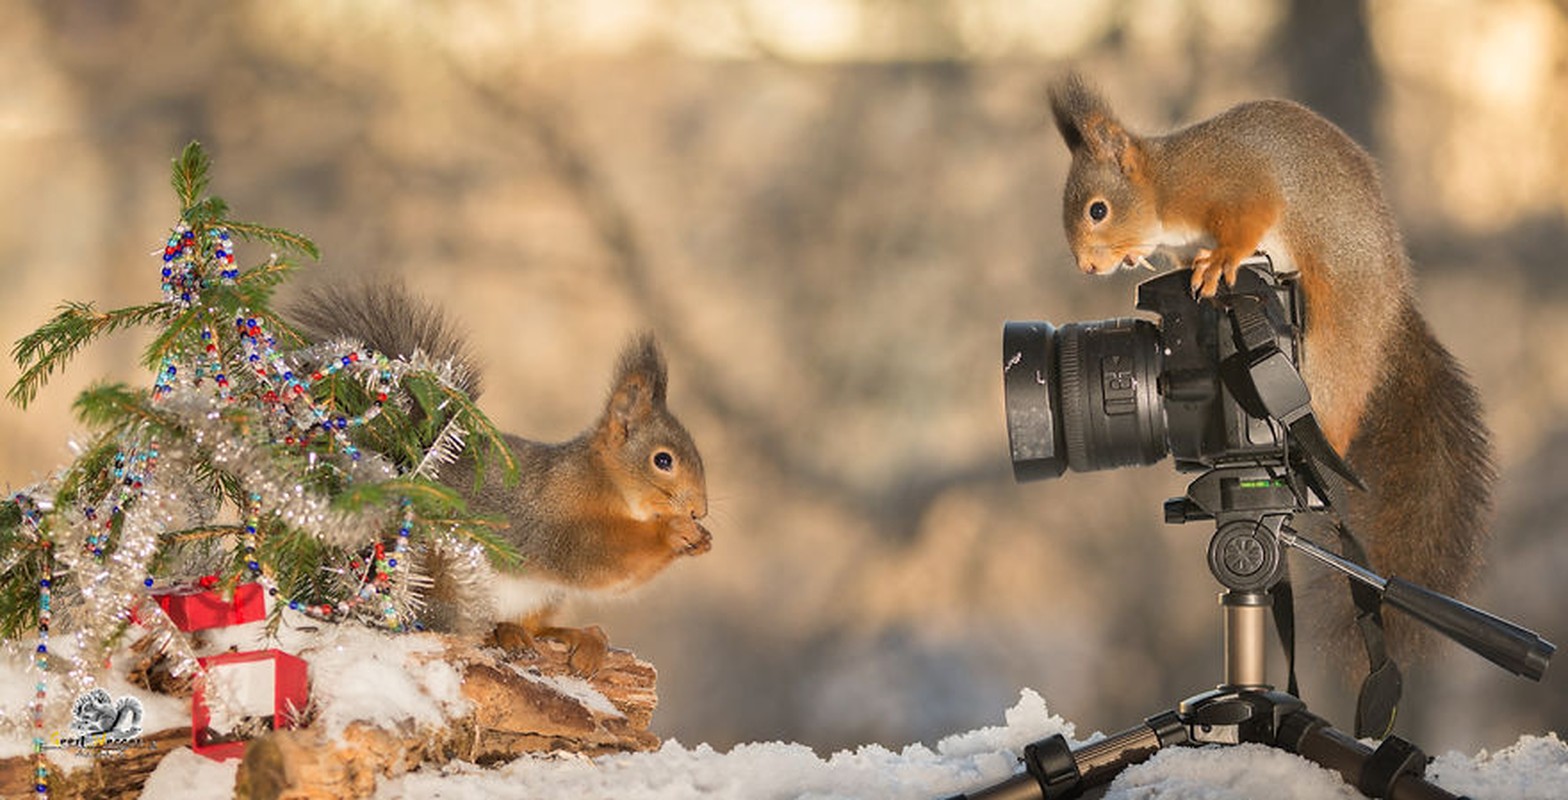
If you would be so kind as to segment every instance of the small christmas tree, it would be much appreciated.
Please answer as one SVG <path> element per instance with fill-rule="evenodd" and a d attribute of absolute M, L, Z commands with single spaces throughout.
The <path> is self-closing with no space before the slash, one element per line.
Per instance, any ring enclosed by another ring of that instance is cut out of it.
<path fill-rule="evenodd" d="M 48 378 L 95 338 L 137 325 L 157 332 L 142 360 L 153 373 L 150 389 L 100 383 L 83 392 L 73 405 L 79 419 L 97 434 L 74 461 L 48 480 L 0 503 L 0 636 L 10 641 L 37 635 L 38 692 L 32 722 L 39 752 L 49 690 L 63 703 L 91 686 L 107 655 L 133 623 L 149 629 L 175 676 L 198 668 L 191 645 L 151 596 L 162 588 L 200 581 L 228 596 L 252 582 L 274 598 L 269 624 L 276 628 L 286 607 L 331 621 L 353 620 L 398 631 L 417 626 L 421 581 L 411 556 L 425 546 L 463 553 L 487 574 L 487 560 L 513 561 L 516 556 L 494 532 L 494 521 L 468 516 L 459 497 L 435 480 L 438 467 L 457 457 L 472 434 L 471 456 L 515 478 L 515 465 L 498 432 L 462 390 L 461 366 L 415 354 L 380 354 L 349 340 L 307 343 L 270 306 L 275 290 L 298 266 L 289 256 L 319 257 L 310 240 L 287 231 L 229 219 L 226 203 L 207 194 L 209 159 L 194 142 L 174 161 L 172 180 L 181 211 L 157 262 L 163 297 L 154 302 L 101 312 L 90 303 L 66 302 L 52 319 L 16 343 L 12 355 L 22 371 L 8 398 L 25 408 Z M 236 239 L 266 244 L 279 251 L 251 267 L 239 267 Z M 74 638 L 64 659 L 50 649 L 51 636 Z M 47 791 L 47 773 L 40 759 L 39 793 Z"/>

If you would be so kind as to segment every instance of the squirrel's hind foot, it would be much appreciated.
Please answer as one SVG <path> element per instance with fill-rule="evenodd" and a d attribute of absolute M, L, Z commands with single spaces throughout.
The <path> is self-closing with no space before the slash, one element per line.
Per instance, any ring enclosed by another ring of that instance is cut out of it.
<path fill-rule="evenodd" d="M 608 638 L 603 629 L 596 625 L 580 628 L 541 626 L 531 629 L 527 624 L 499 621 L 487 641 L 502 649 L 511 659 L 559 659 L 559 649 L 546 654 L 538 644 L 537 639 L 548 639 L 560 642 L 566 647 L 565 665 L 572 674 L 585 678 L 595 675 L 603 665 L 608 653 Z"/>
<path fill-rule="evenodd" d="M 500 648 L 513 658 L 523 657 L 534 658 L 538 656 L 539 652 L 533 637 L 524 626 L 513 622 L 497 622 L 486 642 Z"/>

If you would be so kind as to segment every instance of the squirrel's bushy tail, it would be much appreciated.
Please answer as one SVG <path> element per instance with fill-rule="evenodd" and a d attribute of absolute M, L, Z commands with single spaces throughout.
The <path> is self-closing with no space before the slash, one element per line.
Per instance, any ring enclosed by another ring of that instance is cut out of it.
<path fill-rule="evenodd" d="M 451 361 L 460 388 L 476 399 L 482 387 L 465 337 L 456 325 L 437 307 L 413 295 L 399 282 L 381 280 L 314 292 L 300 297 L 285 308 L 284 315 L 308 340 L 319 343 L 335 338 L 350 338 L 391 358 L 409 358 L 419 352 L 436 361 Z"/>
<path fill-rule="evenodd" d="M 1346 459 L 1367 483 L 1368 492 L 1350 490 L 1348 522 L 1366 548 L 1372 568 L 1385 576 L 1397 576 L 1450 596 L 1462 596 L 1470 588 L 1482 565 L 1495 471 L 1492 450 L 1477 391 L 1408 298 L 1401 306 L 1386 362 L 1389 366 L 1370 398 Z M 1408 657 L 1421 651 L 1427 632 L 1423 625 L 1396 612 L 1384 614 L 1392 654 Z M 1351 625 L 1340 632 L 1349 636 Z"/>

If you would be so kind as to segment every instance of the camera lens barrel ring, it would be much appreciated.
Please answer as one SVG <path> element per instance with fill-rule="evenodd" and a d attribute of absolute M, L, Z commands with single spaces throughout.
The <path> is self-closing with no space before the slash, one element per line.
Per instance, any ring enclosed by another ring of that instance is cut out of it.
<path fill-rule="evenodd" d="M 1168 454 L 1166 419 L 1158 388 L 1163 352 L 1158 329 L 1147 320 L 1121 318 L 1063 326 L 1059 331 L 1058 375 L 1061 386 L 1064 447 L 1070 467 L 1076 471 L 1091 471 L 1123 466 L 1153 464 Z"/>
<path fill-rule="evenodd" d="M 1058 376 L 1061 388 L 1064 443 L 1068 464 L 1077 470 L 1090 469 L 1091 459 L 1087 438 L 1088 424 L 1087 416 L 1090 399 L 1085 391 L 1081 345 L 1085 326 L 1068 325 L 1062 330 L 1058 361 Z"/>

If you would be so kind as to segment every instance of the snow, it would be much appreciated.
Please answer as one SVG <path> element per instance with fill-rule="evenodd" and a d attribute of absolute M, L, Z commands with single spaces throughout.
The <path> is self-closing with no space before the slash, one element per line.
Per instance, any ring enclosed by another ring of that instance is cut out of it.
<path fill-rule="evenodd" d="M 1568 746 L 1554 733 L 1543 736 L 1524 735 L 1515 744 L 1493 754 L 1483 751 L 1473 759 L 1452 751 L 1437 757 L 1428 768 L 1427 776 L 1455 793 L 1478 798 L 1517 798 L 1521 800 L 1560 800 L 1568 795 Z"/>
<path fill-rule="evenodd" d="M 142 800 L 227 800 L 233 796 L 233 788 L 239 761 L 217 762 L 195 753 L 188 746 L 173 751 L 163 759 L 145 784 L 141 796 Z"/>
<path fill-rule="evenodd" d="M 1045 699 L 1027 688 L 999 725 L 949 736 L 930 746 L 916 743 L 896 749 L 873 743 L 823 756 L 803 744 L 776 742 L 742 744 L 726 751 L 671 741 L 655 752 L 589 758 L 571 755 L 524 758 L 489 769 L 461 762 L 421 770 L 381 783 L 379 798 L 423 797 L 498 800 L 509 798 L 614 798 L 624 800 L 728 799 L 850 800 L 856 798 L 937 798 L 980 789 L 1004 780 L 1018 768 L 1018 755 L 1028 743 L 1059 732 L 1075 745 L 1098 738 L 1098 733 L 1079 741 L 1073 724 L 1049 712 Z M 279 647 L 310 662 L 312 695 L 319 722 L 335 732 L 354 719 L 383 724 L 439 724 L 467 712 L 459 671 L 439 658 L 440 644 L 432 637 L 390 635 L 354 625 L 324 625 L 291 615 L 275 638 L 267 638 L 261 622 L 210 632 L 202 651 L 250 650 Z M 1109 800 L 1240 800 L 1262 796 L 1287 800 L 1335 800 L 1360 797 L 1333 773 L 1286 752 L 1258 745 L 1171 749 L 1121 773 L 1106 795 Z M 1493 753 L 1439 755 L 1428 769 L 1428 778 L 1458 794 L 1501 800 L 1543 800 L 1568 797 L 1568 746 L 1555 734 L 1523 735 L 1515 744 Z M 164 759 L 144 789 L 145 798 L 230 798 L 238 761 L 214 762 L 180 747 Z M 33 677 L 21 648 L 0 648 L 0 717 L 25 713 Z M 135 689 L 113 673 L 101 682 L 113 696 L 132 695 L 143 699 L 149 731 L 189 723 L 189 703 Z M 557 685 L 594 703 L 608 703 L 585 682 L 551 677 Z M 0 736 L 0 756 L 29 752 L 27 740 Z M 83 757 L 64 757 L 62 769 Z"/>
<path fill-rule="evenodd" d="M 672 741 L 655 752 L 588 759 L 584 757 L 523 758 L 493 770 L 460 764 L 441 769 L 428 769 L 387 782 L 379 788 L 378 798 L 425 797 L 483 800 L 509 798 L 623 798 L 627 800 L 671 800 L 675 798 L 795 798 L 802 800 L 834 800 L 838 798 L 927 798 L 960 792 L 1005 779 L 1016 767 L 1015 753 L 1029 742 L 1055 733 L 1072 734 L 1072 725 L 1049 713 L 1040 695 L 1026 689 L 1017 705 L 1006 713 L 1007 725 L 947 737 L 933 749 L 916 743 L 896 752 L 877 744 L 820 758 L 809 746 L 787 743 L 747 743 L 722 753 L 704 744 L 689 748 Z"/>
<path fill-rule="evenodd" d="M 874 744 L 821 757 L 804 745 L 779 742 L 744 744 L 723 753 L 703 744 L 691 748 L 671 740 L 656 752 L 589 758 L 569 755 L 524 758 L 493 769 L 462 763 L 421 770 L 381 784 L 377 798 L 425 797 L 470 800 L 505 800 L 511 798 L 653 800 L 704 798 L 819 800 L 934 798 L 978 789 L 1005 779 L 1016 769 L 1018 752 L 1029 742 L 1058 732 L 1072 739 L 1073 725 L 1048 712 L 1044 699 L 1027 689 L 1006 716 L 1006 724 L 947 737 L 932 748 L 917 743 L 897 751 Z M 1330 771 L 1282 751 L 1256 744 L 1229 747 L 1173 748 L 1125 771 L 1110 788 L 1106 800 L 1247 800 L 1264 796 L 1284 800 L 1337 800 L 1361 797 Z M 1451 752 L 1436 758 L 1427 776 L 1454 793 L 1498 800 L 1555 800 L 1568 795 L 1568 746 L 1555 735 L 1525 736 L 1506 750 L 1470 757 Z M 238 761 L 216 763 L 181 748 L 168 755 L 150 779 L 142 797 L 204 800 L 230 797 Z"/>
<path fill-rule="evenodd" d="M 586 680 L 578 677 L 563 675 L 543 675 L 513 666 L 513 671 L 526 679 L 548 687 L 563 696 L 576 700 L 589 710 L 612 717 L 624 717 L 611 701 L 597 690 Z"/>

